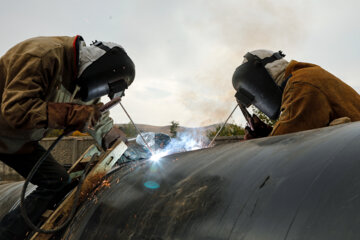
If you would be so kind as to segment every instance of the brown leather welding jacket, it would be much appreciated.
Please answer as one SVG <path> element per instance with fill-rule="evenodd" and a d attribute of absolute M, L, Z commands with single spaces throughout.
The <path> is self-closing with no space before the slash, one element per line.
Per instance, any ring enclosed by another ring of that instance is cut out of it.
<path fill-rule="evenodd" d="M 43 137 L 48 130 L 48 125 L 47 102 L 53 102 L 62 103 L 69 102 L 76 85 L 77 71 L 77 49 L 76 45 L 80 36 L 69 37 L 65 36 L 59 37 L 38 37 L 29 39 L 17 44 L 8 51 L 0 59 L 0 104 L 1 108 L 0 117 L 0 153 L 26 153 L 31 151 L 31 146 Z M 100 145 L 103 136 L 111 129 L 113 122 L 107 113 L 102 116 L 100 121 L 90 133 Z M 72 103 L 85 104 L 92 104 L 100 100 L 98 99 L 88 102 L 83 102 L 78 99 Z"/>
<path fill-rule="evenodd" d="M 270 135 L 279 135 L 318 128 L 328 126 L 330 122 L 337 118 L 348 117 L 353 121 L 360 121 L 360 96 L 355 90 L 333 75 L 320 67 L 314 64 L 291 61 L 285 71 L 285 77 L 288 81 L 284 89 L 282 98 L 281 113 L 279 119 L 275 125 Z"/>

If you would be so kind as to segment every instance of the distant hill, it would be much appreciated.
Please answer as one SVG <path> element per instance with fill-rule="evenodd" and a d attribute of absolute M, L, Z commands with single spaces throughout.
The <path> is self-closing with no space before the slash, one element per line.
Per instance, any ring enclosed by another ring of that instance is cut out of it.
<path fill-rule="evenodd" d="M 137 128 L 141 131 L 148 132 L 158 132 L 170 135 L 170 125 L 164 126 L 156 126 L 144 124 L 136 124 Z M 216 129 L 216 126 L 219 124 L 214 124 L 212 125 L 211 125 L 203 127 L 192 128 L 179 126 L 178 128 L 178 132 L 185 132 L 189 131 L 191 132 L 195 132 L 198 134 L 202 134 L 207 132 L 211 130 L 212 131 Z M 122 127 L 128 124 L 114 124 L 117 125 L 115 126 Z"/>

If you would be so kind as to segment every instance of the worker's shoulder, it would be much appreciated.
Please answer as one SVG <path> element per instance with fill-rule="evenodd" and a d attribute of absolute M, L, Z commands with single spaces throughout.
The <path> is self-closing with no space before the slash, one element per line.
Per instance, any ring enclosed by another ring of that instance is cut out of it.
<path fill-rule="evenodd" d="M 319 66 L 314 64 L 302 62 L 299 62 L 292 60 L 289 64 L 286 69 L 286 75 L 291 76 L 290 79 L 293 81 L 305 81 L 309 79 L 316 78 L 316 76 L 327 74 L 328 72 L 323 69 Z"/>
<path fill-rule="evenodd" d="M 75 37 L 61 36 L 39 36 L 41 37 L 36 37 L 25 40 L 17 44 L 9 50 L 6 54 L 9 55 L 29 55 L 42 58 L 43 57 L 60 50 L 72 48 Z"/>
<path fill-rule="evenodd" d="M 288 84 L 304 84 L 319 87 L 323 86 L 325 82 L 328 84 L 335 80 L 337 82 L 341 80 L 339 79 L 335 76 L 319 66 L 314 64 L 302 62 L 298 62 L 293 60 L 289 64 L 286 70 L 286 75 L 289 76 Z"/>

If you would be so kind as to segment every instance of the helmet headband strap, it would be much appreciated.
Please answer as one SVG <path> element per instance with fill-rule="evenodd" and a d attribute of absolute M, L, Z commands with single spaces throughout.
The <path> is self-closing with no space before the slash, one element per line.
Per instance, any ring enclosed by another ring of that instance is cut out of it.
<path fill-rule="evenodd" d="M 248 61 L 256 61 L 260 62 L 263 66 L 267 65 L 267 64 L 283 58 L 284 56 L 285 58 L 285 54 L 282 53 L 282 51 L 280 51 L 273 53 L 272 56 L 264 58 L 265 59 L 260 59 L 258 56 L 254 55 L 249 52 L 244 56 Z"/>

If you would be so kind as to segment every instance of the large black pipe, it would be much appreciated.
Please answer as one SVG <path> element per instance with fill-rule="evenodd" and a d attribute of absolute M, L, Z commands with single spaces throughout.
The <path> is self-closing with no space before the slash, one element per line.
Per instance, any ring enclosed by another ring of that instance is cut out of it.
<path fill-rule="evenodd" d="M 209 149 L 177 154 L 165 157 L 157 163 L 146 161 L 128 164 L 109 175 L 110 186 L 104 185 L 94 196 L 82 205 L 74 219 L 64 234 L 63 239 L 75 240 L 122 239 L 273 239 L 317 239 L 360 239 L 360 122 L 280 136 L 222 145 Z"/>
<path fill-rule="evenodd" d="M 19 181 L 15 182 L 0 182 L 0 219 L 1 219 L 10 211 L 14 209 L 18 206 L 20 205 L 20 196 L 24 181 Z M 35 185 L 29 184 L 29 186 L 26 193 L 26 196 L 32 192 L 36 187 Z"/>

